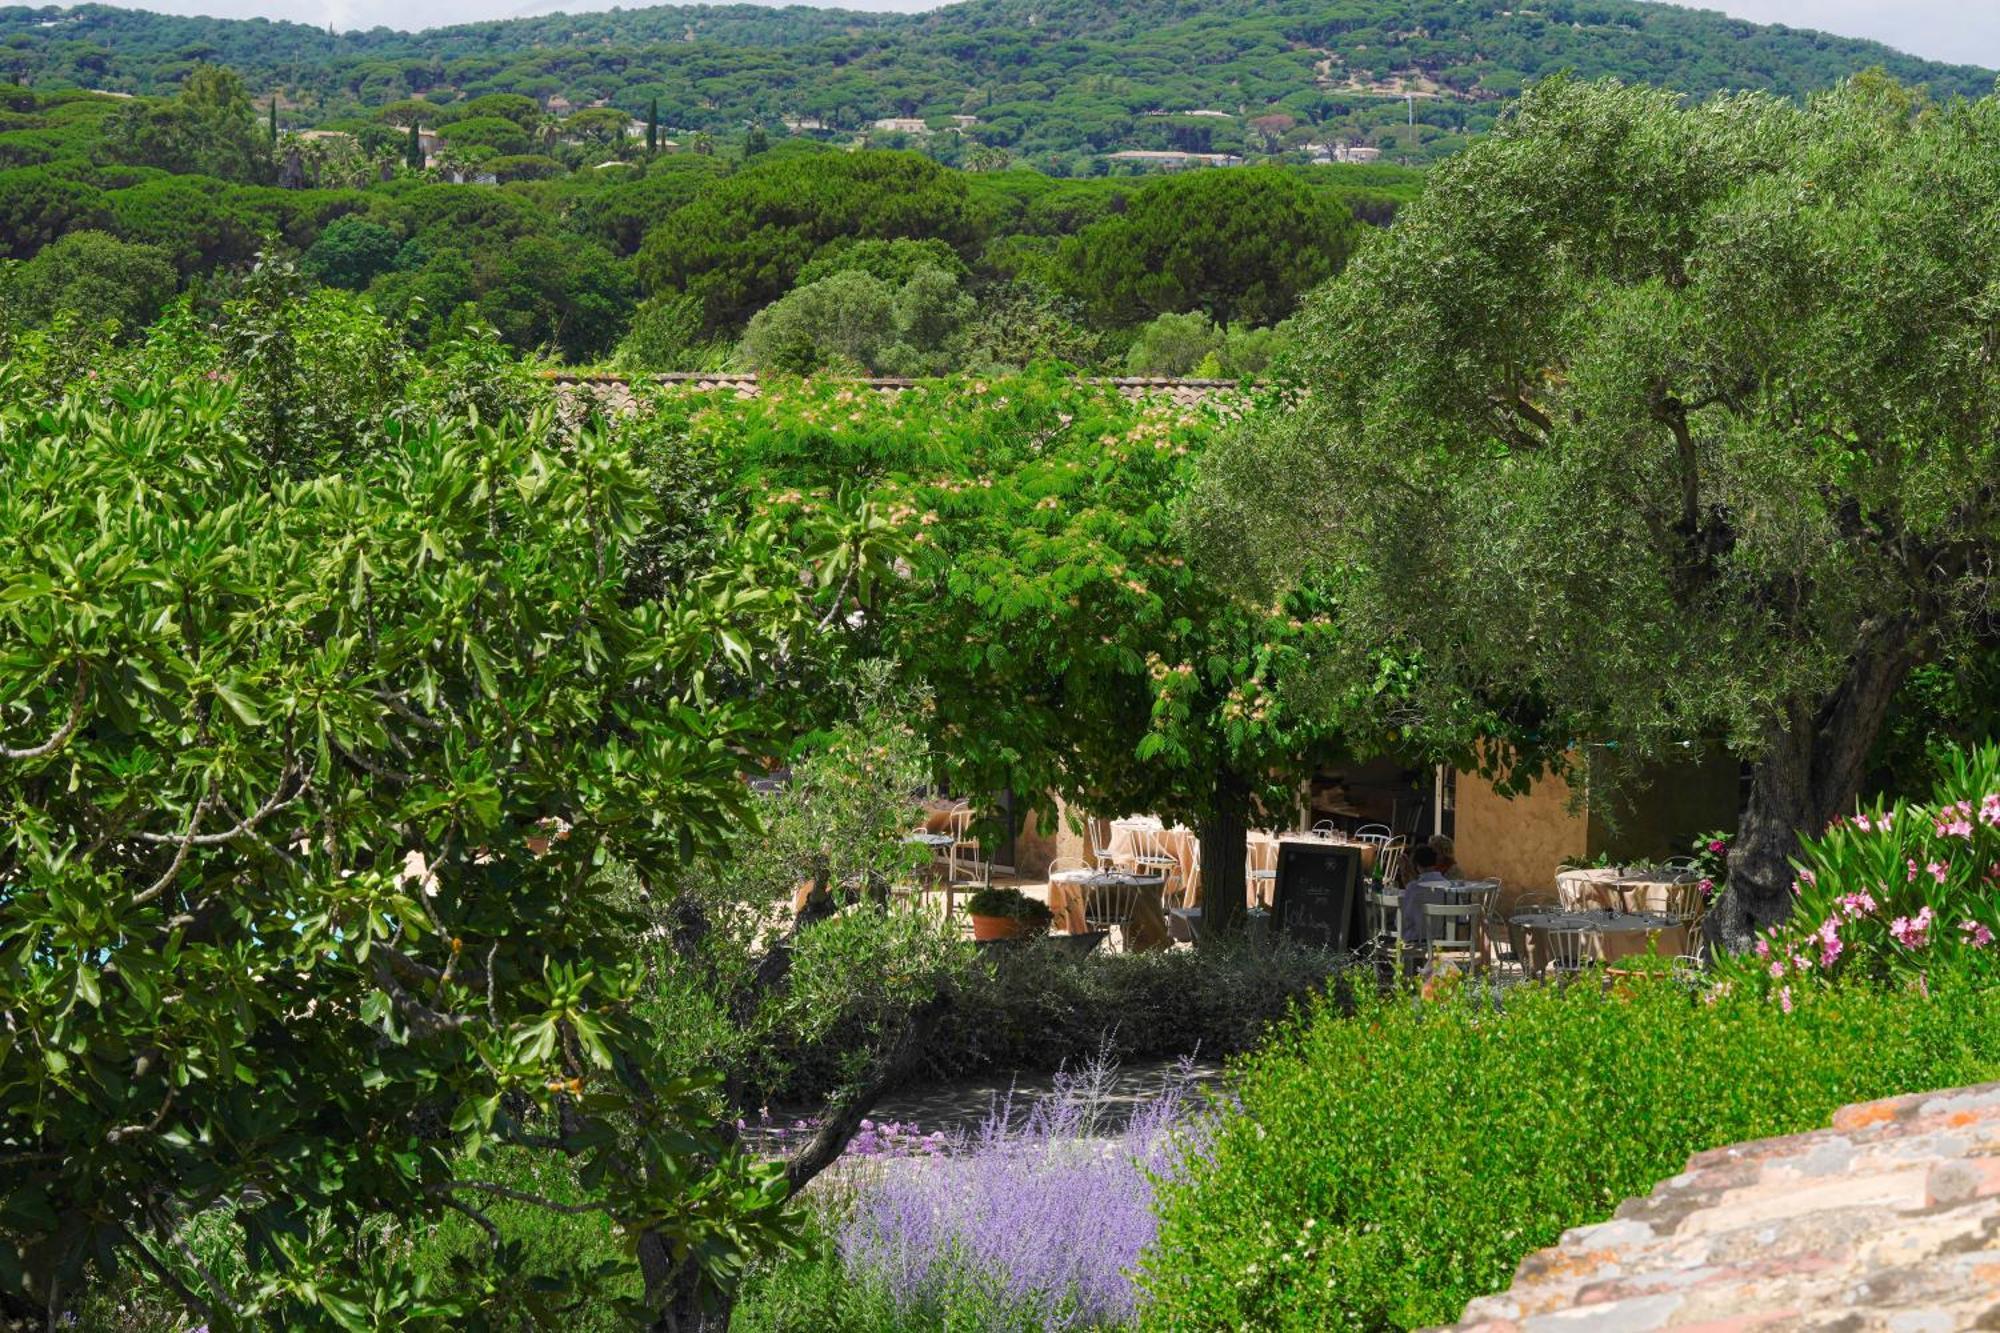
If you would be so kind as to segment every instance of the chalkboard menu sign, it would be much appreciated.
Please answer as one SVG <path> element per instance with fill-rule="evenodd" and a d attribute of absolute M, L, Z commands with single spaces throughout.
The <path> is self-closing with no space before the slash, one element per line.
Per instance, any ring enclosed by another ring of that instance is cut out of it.
<path fill-rule="evenodd" d="M 1276 928 L 1303 943 L 1337 952 L 1349 952 L 1363 936 L 1361 882 L 1362 861 L 1360 849 L 1350 846 L 1294 841 L 1279 842 L 1272 916 Z"/>

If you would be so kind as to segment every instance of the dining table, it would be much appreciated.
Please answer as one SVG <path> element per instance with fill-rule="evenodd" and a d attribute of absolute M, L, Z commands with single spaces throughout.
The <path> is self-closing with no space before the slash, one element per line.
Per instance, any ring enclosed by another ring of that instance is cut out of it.
<path fill-rule="evenodd" d="M 1694 872 L 1660 867 L 1602 867 L 1561 871 L 1556 876 L 1558 899 L 1566 910 L 1603 910 L 1684 915 L 1690 888 L 1698 879 Z"/>
<path fill-rule="evenodd" d="M 1511 925 L 1520 931 L 1525 952 L 1524 964 L 1528 976 L 1539 976 L 1551 960 L 1550 934 L 1557 931 L 1577 931 L 1583 935 L 1583 952 L 1588 961 L 1609 964 L 1646 954 L 1650 949 L 1665 959 L 1690 953 L 1687 925 L 1663 913 L 1584 909 L 1521 913 L 1511 918 Z"/>
<path fill-rule="evenodd" d="M 1055 924 L 1072 934 L 1087 933 L 1091 899 L 1120 892 L 1126 900 L 1122 923 L 1126 952 L 1140 952 L 1170 947 L 1171 941 L 1163 899 L 1167 881 L 1165 876 L 1093 870 L 1057 872 L 1048 881 L 1048 902 Z"/>
<path fill-rule="evenodd" d="M 1424 879 L 1419 877 L 1402 888 L 1400 910 L 1403 940 L 1409 944 L 1426 944 L 1430 942 L 1429 930 L 1430 922 L 1422 910 L 1427 905 L 1481 903 L 1490 913 L 1499 888 L 1498 880 L 1461 880 L 1444 878 Z"/>

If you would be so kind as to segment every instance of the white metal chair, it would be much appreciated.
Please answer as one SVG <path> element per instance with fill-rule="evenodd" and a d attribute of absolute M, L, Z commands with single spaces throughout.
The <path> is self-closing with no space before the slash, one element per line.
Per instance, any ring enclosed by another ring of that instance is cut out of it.
<path fill-rule="evenodd" d="M 1115 861 L 1112 843 L 1111 820 L 1091 816 L 1085 823 L 1095 867 L 1100 870 L 1110 869 Z"/>
<path fill-rule="evenodd" d="M 1363 892 L 1371 938 L 1379 950 L 1384 949 L 1400 954 L 1402 947 L 1402 895 L 1393 888 L 1379 891 L 1370 888 Z"/>
<path fill-rule="evenodd" d="M 1320 820 L 1313 824 L 1309 832 L 1315 837 L 1329 839 L 1338 836 L 1340 831 L 1333 820 Z"/>
<path fill-rule="evenodd" d="M 962 856 L 969 853 L 972 863 L 976 865 L 981 851 L 979 840 L 971 834 L 974 813 L 968 801 L 962 799 L 954 802 L 949 812 L 950 828 L 953 839 L 948 851 L 948 873 L 953 880 L 960 877 Z"/>
<path fill-rule="evenodd" d="M 1185 869 L 1179 857 L 1170 850 L 1166 841 L 1164 829 L 1154 828 L 1137 829 L 1137 854 L 1130 859 L 1138 874 L 1165 876 L 1169 892 L 1177 879 L 1185 882 Z"/>
<path fill-rule="evenodd" d="M 1128 950 L 1130 923 L 1136 911 L 1139 895 L 1147 890 L 1141 885 L 1123 882 L 1087 886 L 1085 893 L 1085 925 L 1088 932 L 1106 931 L 1106 945 L 1109 946 L 1109 932 L 1118 931 L 1118 942 L 1120 950 Z"/>
<path fill-rule="evenodd" d="M 1381 823 L 1372 823 L 1358 827 L 1353 836 L 1357 841 L 1372 842 L 1379 844 L 1391 841 L 1396 836 L 1389 826 Z"/>
<path fill-rule="evenodd" d="M 1559 979 L 1573 977 L 1587 967 L 1595 964 L 1596 960 L 1589 944 L 1594 933 L 1581 926 L 1557 926 L 1541 930 L 1540 935 L 1546 946 L 1545 972 L 1553 971 Z"/>
<path fill-rule="evenodd" d="M 1391 839 L 1382 843 L 1374 843 L 1376 859 L 1375 876 L 1386 884 L 1401 884 L 1405 872 L 1407 856 L 1407 845 L 1403 839 Z"/>
<path fill-rule="evenodd" d="M 1425 924 L 1427 962 L 1434 964 L 1446 959 L 1462 959 L 1469 969 L 1476 970 L 1480 962 L 1477 942 L 1480 935 L 1483 909 L 1477 899 L 1464 901 L 1425 903 L 1422 908 Z"/>
<path fill-rule="evenodd" d="M 981 862 L 976 859 L 970 862 L 968 871 L 962 875 L 956 871 L 946 880 L 944 910 L 945 918 L 949 920 L 954 910 L 956 897 L 962 893 L 969 896 L 992 886 L 993 865 L 990 860 Z"/>

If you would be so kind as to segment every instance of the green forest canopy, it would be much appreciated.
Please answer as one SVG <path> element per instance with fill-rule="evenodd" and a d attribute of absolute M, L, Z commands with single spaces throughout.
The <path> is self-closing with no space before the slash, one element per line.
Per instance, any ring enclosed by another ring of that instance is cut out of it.
<path fill-rule="evenodd" d="M 1527 82 L 1563 70 L 1702 93 L 1752 88 L 1797 97 L 1872 65 L 1941 95 L 1984 93 L 1993 83 L 1990 71 L 1918 60 L 1881 45 L 1634 0 L 1554 0 L 1531 8 L 1456 0 L 1146 0 L 1110 6 L 1091 0 L 970 0 L 922 14 L 858 13 L 800 7 L 673 6 L 473 23 L 412 34 L 382 28 L 341 34 L 293 23 L 174 17 L 104 6 L 0 8 L 0 81 L 166 94 L 200 61 L 236 67 L 259 96 L 276 89 L 300 123 L 316 123 L 416 97 L 444 106 L 499 92 L 586 106 L 601 100 L 638 118 L 657 100 L 662 125 L 719 133 L 806 119 L 848 133 L 887 117 L 920 117 L 944 129 L 955 114 L 978 118 L 950 147 L 995 146 L 1058 168 L 1084 156 L 1131 148 L 1263 151 L 1304 141 L 1366 141 L 1415 160 L 1438 156 L 1491 126 L 1497 109 Z"/>

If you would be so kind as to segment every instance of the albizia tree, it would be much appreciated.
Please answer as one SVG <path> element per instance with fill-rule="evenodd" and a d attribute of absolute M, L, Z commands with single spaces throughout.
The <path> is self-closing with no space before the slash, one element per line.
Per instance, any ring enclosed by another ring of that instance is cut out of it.
<path fill-rule="evenodd" d="M 1337 583 L 1346 645 L 1403 644 L 1420 655 L 1431 710 L 1477 695 L 1537 717 L 1544 739 L 1613 740 L 1644 754 L 1684 741 L 1725 743 L 1755 768 L 1720 924 L 1731 942 L 1786 914 L 1797 839 L 1849 805 L 1892 696 L 1915 665 L 1953 650 L 1984 623 L 2000 534 L 2000 408 L 1994 355 L 2000 334 L 2000 100 L 1935 107 L 1884 79 L 1862 78 L 1802 106 L 1754 94 L 1687 107 L 1667 92 L 1554 80 L 1529 93 L 1492 136 L 1436 171 L 1424 196 L 1308 306 L 1303 405 L 1213 456 L 1199 522 L 1208 542 L 1248 553 L 1266 574 L 1284 580 L 1307 570 Z"/>

